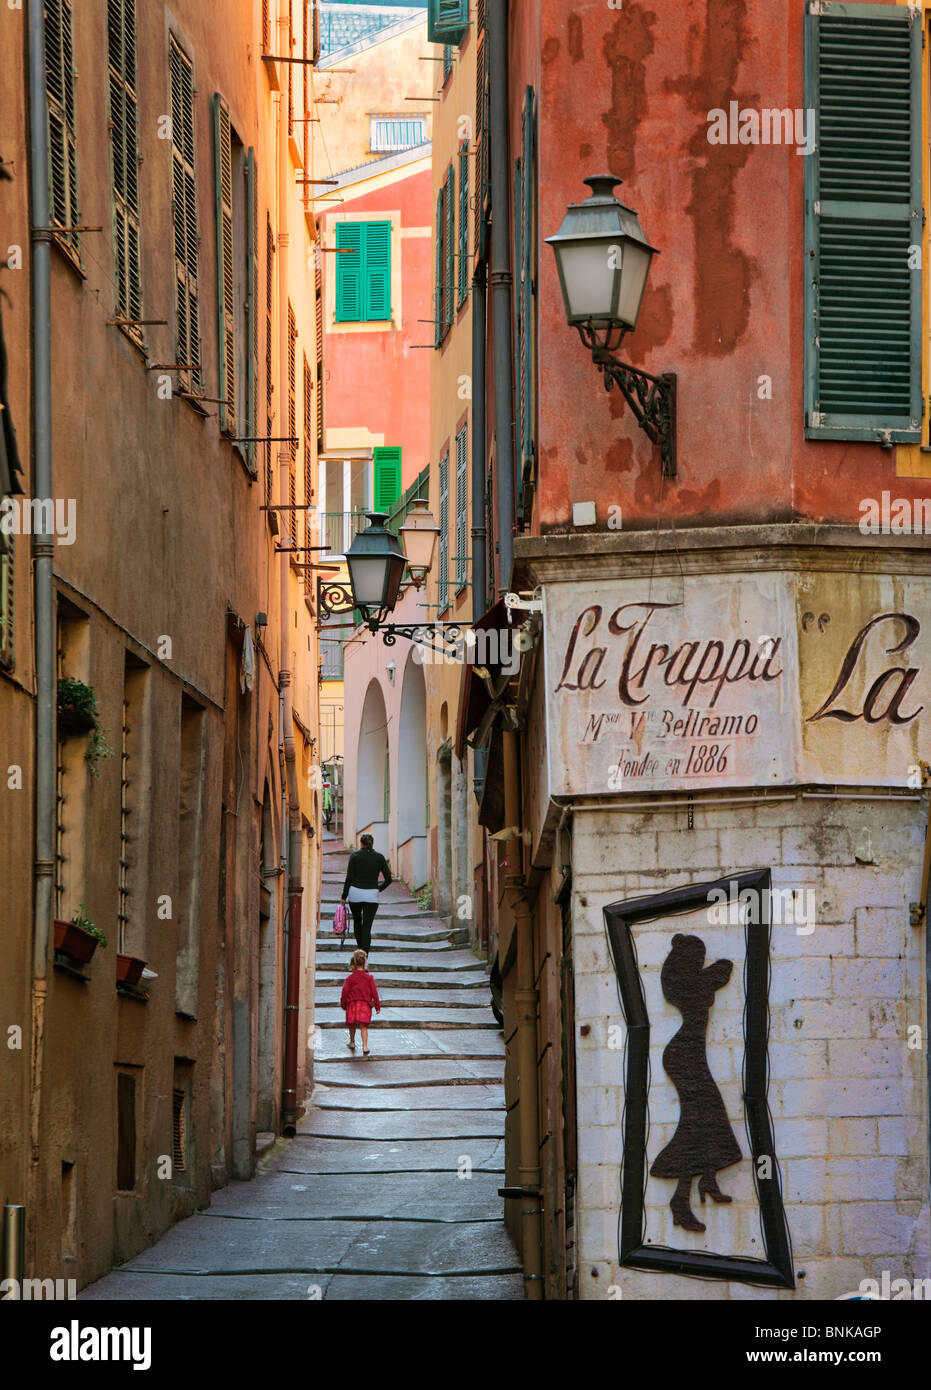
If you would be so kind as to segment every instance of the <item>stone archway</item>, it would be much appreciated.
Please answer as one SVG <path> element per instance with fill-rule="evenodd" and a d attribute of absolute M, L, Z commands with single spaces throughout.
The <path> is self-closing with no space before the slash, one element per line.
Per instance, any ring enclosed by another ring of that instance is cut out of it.
<path fill-rule="evenodd" d="M 385 844 L 390 805 L 390 789 L 388 769 L 388 723 L 384 697 L 379 681 L 373 678 L 370 682 L 364 700 L 359 732 L 356 777 L 356 834 L 366 831 L 375 835 L 377 844 Z"/>

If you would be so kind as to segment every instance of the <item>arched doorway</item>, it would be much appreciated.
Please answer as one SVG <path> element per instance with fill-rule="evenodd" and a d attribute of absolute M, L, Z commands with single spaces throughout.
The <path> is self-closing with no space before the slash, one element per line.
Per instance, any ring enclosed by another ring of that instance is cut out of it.
<path fill-rule="evenodd" d="M 369 684 L 364 701 L 359 733 L 357 765 L 356 834 L 367 831 L 375 836 L 377 846 L 386 848 L 391 795 L 388 756 L 388 735 L 386 706 L 379 681 L 373 678 Z"/>
<path fill-rule="evenodd" d="M 402 685 L 398 756 L 398 806 L 397 835 L 399 871 L 414 888 L 423 885 L 428 876 L 427 829 L 427 806 L 428 802 L 426 728 L 426 689 L 422 665 L 415 660 L 412 652 L 408 657 Z"/>

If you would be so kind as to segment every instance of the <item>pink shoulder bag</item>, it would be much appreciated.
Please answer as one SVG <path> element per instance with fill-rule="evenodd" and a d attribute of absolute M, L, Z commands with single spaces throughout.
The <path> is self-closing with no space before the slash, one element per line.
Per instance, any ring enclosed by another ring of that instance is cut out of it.
<path fill-rule="evenodd" d="M 337 905 L 334 915 L 333 924 L 334 933 L 340 936 L 344 935 L 347 929 L 348 921 L 348 911 L 346 905 L 341 901 Z"/>

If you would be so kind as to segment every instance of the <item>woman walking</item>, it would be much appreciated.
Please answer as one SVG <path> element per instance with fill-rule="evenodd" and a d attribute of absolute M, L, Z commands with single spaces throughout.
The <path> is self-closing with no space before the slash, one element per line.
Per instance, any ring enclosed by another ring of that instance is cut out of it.
<path fill-rule="evenodd" d="M 372 923 L 378 909 L 379 893 L 392 882 L 391 871 L 384 857 L 374 850 L 373 836 L 364 833 L 361 837 L 361 848 L 350 855 L 341 901 L 349 903 L 353 919 L 353 928 L 357 946 L 367 954 L 370 948 Z M 379 877 L 384 877 L 384 882 L 379 886 Z"/>

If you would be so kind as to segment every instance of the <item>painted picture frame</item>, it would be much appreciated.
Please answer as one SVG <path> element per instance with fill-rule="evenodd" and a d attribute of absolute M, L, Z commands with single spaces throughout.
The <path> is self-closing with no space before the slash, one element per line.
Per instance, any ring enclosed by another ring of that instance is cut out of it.
<path fill-rule="evenodd" d="M 782 1196 L 768 1096 L 768 1061 L 771 901 L 771 872 L 763 867 L 606 906 L 603 913 L 627 1030 L 619 1256 L 620 1266 L 794 1289 L 795 1285 L 790 1238 Z M 645 1241 L 645 1195 L 648 1172 L 647 1143 L 651 1024 L 632 930 L 641 922 L 674 917 L 734 898 L 760 905 L 745 923 L 742 1095 L 753 1179 L 760 1214 L 765 1258 L 666 1248 Z"/>

